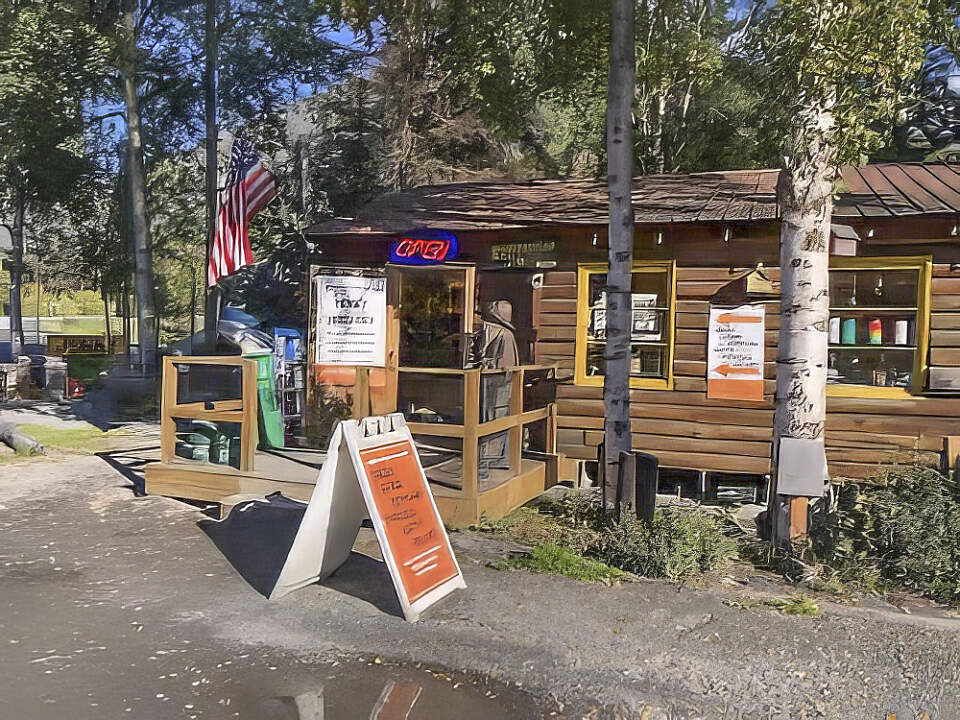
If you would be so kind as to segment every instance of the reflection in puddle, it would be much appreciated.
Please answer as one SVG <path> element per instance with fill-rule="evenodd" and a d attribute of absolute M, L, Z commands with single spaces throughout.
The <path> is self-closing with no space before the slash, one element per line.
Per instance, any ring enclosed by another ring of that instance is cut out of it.
<path fill-rule="evenodd" d="M 347 665 L 336 675 L 328 676 L 321 687 L 309 689 L 295 695 L 272 697 L 262 702 L 258 717 L 267 720 L 465 720 L 499 718 L 533 718 L 541 716 L 534 702 L 526 694 L 508 687 L 455 678 L 442 673 L 432 673 L 399 666 Z"/>

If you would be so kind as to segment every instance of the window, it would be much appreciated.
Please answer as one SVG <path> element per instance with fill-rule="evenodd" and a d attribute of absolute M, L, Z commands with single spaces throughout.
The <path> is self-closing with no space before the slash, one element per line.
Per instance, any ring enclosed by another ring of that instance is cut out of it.
<path fill-rule="evenodd" d="M 632 274 L 633 326 L 630 346 L 631 354 L 630 382 L 632 388 L 672 389 L 672 380 L 675 298 L 675 265 L 673 261 L 635 263 Z M 580 264 L 578 271 L 578 316 L 576 342 L 576 384 L 602 386 L 605 365 L 604 356 L 606 341 L 606 264 Z"/>
<path fill-rule="evenodd" d="M 835 396 L 860 397 L 901 397 L 924 389 L 929 331 L 929 298 L 931 259 L 923 257 L 858 258 L 830 258 L 830 307 L 828 365 L 828 394 Z"/>

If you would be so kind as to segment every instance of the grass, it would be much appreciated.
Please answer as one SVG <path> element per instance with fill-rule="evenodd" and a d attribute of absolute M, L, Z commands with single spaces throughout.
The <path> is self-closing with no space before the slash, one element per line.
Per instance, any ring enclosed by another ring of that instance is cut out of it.
<path fill-rule="evenodd" d="M 626 573 L 598 561 L 580 556 L 568 549 L 549 542 L 544 542 L 533 547 L 528 554 L 518 554 L 492 564 L 495 569 L 504 570 L 523 569 L 539 573 L 561 575 L 584 582 L 591 582 L 612 585 L 629 577 Z"/>
<path fill-rule="evenodd" d="M 817 617 L 821 616 L 821 610 L 814 600 L 801 594 L 787 598 L 759 599 L 745 596 L 735 600 L 725 601 L 726 605 L 748 609 L 762 607 L 770 608 L 782 614 L 807 617 Z"/>
<path fill-rule="evenodd" d="M 19 430 L 33 438 L 45 447 L 90 454 L 107 449 L 111 431 L 102 431 L 92 425 L 88 426 L 69 428 L 54 428 L 49 426 L 37 424 L 23 424 L 18 426 Z"/>

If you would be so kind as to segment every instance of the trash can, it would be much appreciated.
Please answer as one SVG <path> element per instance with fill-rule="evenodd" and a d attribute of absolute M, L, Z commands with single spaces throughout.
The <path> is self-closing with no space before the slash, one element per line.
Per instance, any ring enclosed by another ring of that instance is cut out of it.
<path fill-rule="evenodd" d="M 268 349 L 250 351 L 243 353 L 243 357 L 256 360 L 258 367 L 257 375 L 258 397 L 258 419 L 260 446 L 264 448 L 284 448 L 284 426 L 282 416 L 277 399 L 274 370 L 274 354 Z"/>

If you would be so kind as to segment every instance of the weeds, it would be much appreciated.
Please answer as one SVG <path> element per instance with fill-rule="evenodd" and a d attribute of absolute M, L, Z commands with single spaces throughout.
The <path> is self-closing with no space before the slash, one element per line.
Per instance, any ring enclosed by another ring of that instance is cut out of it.
<path fill-rule="evenodd" d="M 724 535 L 721 524 L 713 517 L 699 511 L 668 508 L 657 510 L 652 528 L 633 517 L 617 520 L 604 511 L 596 494 L 569 493 L 561 498 L 553 498 L 541 501 L 536 509 L 526 508 L 482 529 L 505 532 L 519 542 L 562 549 L 574 557 L 588 559 L 631 574 L 655 578 L 667 578 L 675 582 L 715 569 L 737 554 L 735 543 Z"/>
<path fill-rule="evenodd" d="M 736 555 L 736 544 L 724 535 L 717 520 L 704 513 L 671 509 L 656 510 L 652 527 L 630 516 L 609 524 L 602 530 L 596 543 L 587 550 L 589 554 L 623 570 L 647 577 L 664 577 L 676 582 L 717 568 Z"/>
<path fill-rule="evenodd" d="M 566 548 L 548 542 L 534 546 L 529 554 L 518 554 L 492 564 L 494 568 L 499 570 L 524 569 L 539 573 L 561 575 L 585 582 L 598 582 L 610 585 L 625 579 L 627 575 L 622 571 L 595 560 L 583 557 Z"/>
<path fill-rule="evenodd" d="M 782 614 L 798 616 L 818 617 L 822 614 L 819 607 L 812 599 L 801 594 L 788 598 L 759 599 L 746 596 L 733 600 L 724 601 L 725 605 L 747 609 L 764 607 L 773 609 Z"/>
<path fill-rule="evenodd" d="M 883 475 L 866 481 L 846 481 L 839 486 L 835 502 L 811 529 L 809 552 L 842 582 L 851 583 L 873 592 L 884 592 L 896 587 L 920 593 L 939 602 L 955 606 L 960 605 L 960 496 L 956 482 L 931 469 L 917 468 L 894 468 Z"/>

